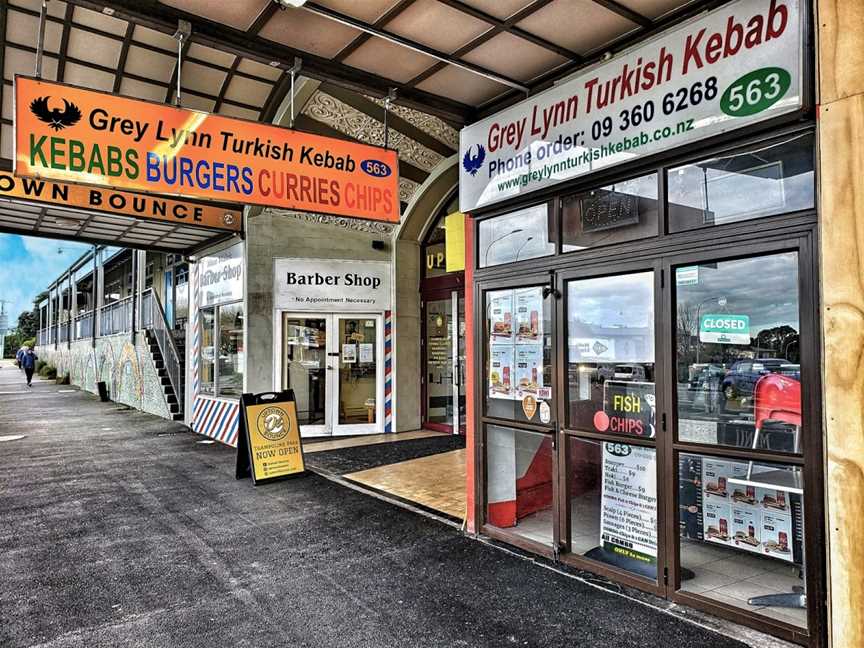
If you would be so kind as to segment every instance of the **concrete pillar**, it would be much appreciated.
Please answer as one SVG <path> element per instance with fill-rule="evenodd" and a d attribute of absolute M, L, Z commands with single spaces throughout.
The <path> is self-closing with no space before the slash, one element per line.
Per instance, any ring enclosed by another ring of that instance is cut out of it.
<path fill-rule="evenodd" d="M 858 569 L 864 562 L 864 517 L 861 513 L 864 496 L 864 315 L 864 183 L 864 60 L 864 4 L 860 1 L 818 0 L 817 4 L 819 139 L 820 254 L 822 293 L 823 372 L 825 440 L 827 454 L 826 489 L 828 549 L 830 637 L 834 648 L 864 646 L 864 582 Z"/>
<path fill-rule="evenodd" d="M 100 259 L 96 263 L 95 282 L 96 294 L 94 304 L 94 314 L 96 319 L 95 338 L 101 336 L 101 310 L 104 305 L 104 266 Z"/>

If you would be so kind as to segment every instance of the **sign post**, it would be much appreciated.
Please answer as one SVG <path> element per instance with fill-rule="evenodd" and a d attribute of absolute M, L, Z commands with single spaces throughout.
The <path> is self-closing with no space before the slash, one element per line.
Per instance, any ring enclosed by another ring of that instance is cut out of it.
<path fill-rule="evenodd" d="M 306 470 L 293 390 L 277 393 L 244 394 L 241 398 L 241 411 L 235 475 L 236 479 L 251 477 L 255 486 L 305 474 Z"/>

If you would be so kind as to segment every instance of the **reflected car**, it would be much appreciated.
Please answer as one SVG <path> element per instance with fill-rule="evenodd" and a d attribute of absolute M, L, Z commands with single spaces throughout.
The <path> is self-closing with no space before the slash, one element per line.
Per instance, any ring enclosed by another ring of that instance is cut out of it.
<path fill-rule="evenodd" d="M 800 366 L 779 358 L 757 358 L 755 359 L 741 360 L 734 363 L 726 374 L 721 385 L 721 390 L 726 400 L 732 400 L 752 397 L 756 383 L 762 376 L 773 373 L 783 374 L 796 380 L 800 380 Z"/>
<path fill-rule="evenodd" d="M 617 381 L 645 381 L 646 379 L 645 369 L 640 365 L 634 365 L 629 364 L 625 365 L 616 365 L 614 369 L 613 379 Z"/>

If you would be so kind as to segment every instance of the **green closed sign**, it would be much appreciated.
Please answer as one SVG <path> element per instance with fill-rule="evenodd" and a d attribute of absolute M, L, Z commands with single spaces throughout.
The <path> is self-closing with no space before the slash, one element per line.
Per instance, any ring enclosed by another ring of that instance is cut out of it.
<path fill-rule="evenodd" d="M 699 338 L 701 342 L 706 343 L 749 345 L 751 340 L 749 316 L 732 314 L 703 314 L 700 318 Z"/>

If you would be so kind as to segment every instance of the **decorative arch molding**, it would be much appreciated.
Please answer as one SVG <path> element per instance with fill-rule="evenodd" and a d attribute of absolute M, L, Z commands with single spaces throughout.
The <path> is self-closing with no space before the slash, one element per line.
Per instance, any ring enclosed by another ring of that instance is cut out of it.
<path fill-rule="evenodd" d="M 395 432 L 417 429 L 421 423 L 421 363 L 419 349 L 421 334 L 421 303 L 419 289 L 421 273 L 421 242 L 432 223 L 458 184 L 458 155 L 453 155 L 441 161 L 414 194 L 393 237 L 393 279 L 394 347 L 395 369 L 394 392 Z"/>

